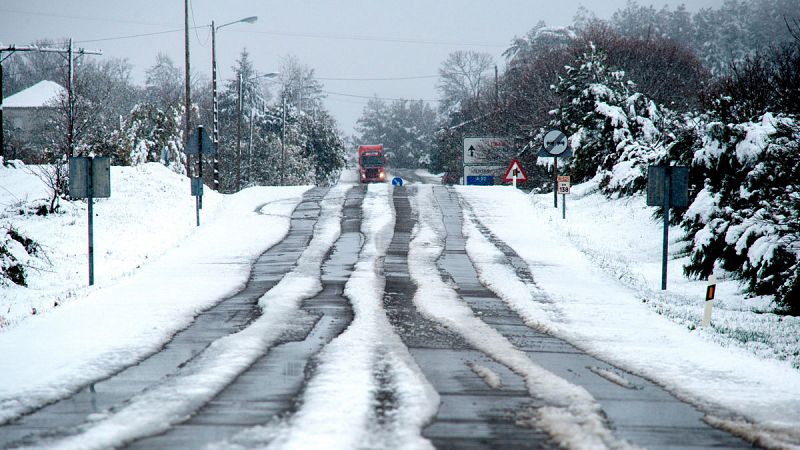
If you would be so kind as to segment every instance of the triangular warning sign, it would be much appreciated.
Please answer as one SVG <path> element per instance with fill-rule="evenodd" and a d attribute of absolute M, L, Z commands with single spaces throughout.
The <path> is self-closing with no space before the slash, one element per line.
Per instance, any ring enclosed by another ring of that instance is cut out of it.
<path fill-rule="evenodd" d="M 523 182 L 527 181 L 527 176 L 523 170 L 518 160 L 514 159 L 511 163 L 506 172 L 504 177 L 504 181 L 508 182 L 512 182 L 516 174 L 516 182 Z"/>

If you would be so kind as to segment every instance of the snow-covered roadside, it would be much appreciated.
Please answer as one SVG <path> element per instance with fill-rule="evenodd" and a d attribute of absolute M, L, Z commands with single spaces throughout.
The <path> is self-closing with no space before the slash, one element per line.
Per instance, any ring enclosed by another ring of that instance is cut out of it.
<path fill-rule="evenodd" d="M 382 260 L 392 239 L 395 215 L 391 203 L 391 187 L 386 184 L 370 184 L 363 205 L 363 220 L 361 228 L 365 241 L 354 270 L 346 285 L 344 294 L 352 302 L 354 313 L 353 323 L 320 353 L 316 373 L 305 388 L 302 405 L 294 417 L 277 432 L 270 448 L 297 449 L 315 448 L 338 449 L 367 448 L 431 448 L 430 442 L 421 437 L 421 429 L 436 412 L 439 403 L 438 394 L 426 380 L 410 354 L 388 321 L 382 306 L 385 280 L 380 274 Z M 396 395 L 396 403 L 382 426 L 374 427 L 381 421 L 374 417 L 378 401 L 376 393 L 389 388 Z"/>
<path fill-rule="evenodd" d="M 111 167 L 111 198 L 95 200 L 94 211 L 95 288 L 88 288 L 87 247 L 87 205 L 85 201 L 61 201 L 62 213 L 40 216 L 32 213 L 31 208 L 48 203 L 48 190 L 38 176 L 47 166 L 0 167 L 0 226 L 12 226 L 41 245 L 42 251 L 27 270 L 28 288 L 15 285 L 0 286 L 0 296 L 3 300 L 0 310 L 0 332 L 27 320 L 36 320 L 53 309 L 85 296 L 101 287 L 134 273 L 138 267 L 150 264 L 196 231 L 194 198 L 189 195 L 189 182 L 186 177 L 175 173 L 158 163 L 150 163 L 135 167 Z M 202 224 L 215 221 L 224 197 L 207 188 L 201 215 Z"/>
<path fill-rule="evenodd" d="M 104 378 L 156 351 L 176 332 L 188 325 L 196 314 L 241 288 L 246 281 L 252 259 L 283 238 L 289 228 L 289 217 L 307 187 L 253 188 L 221 200 L 216 217 L 194 231 L 171 250 L 118 281 L 98 284 L 73 300 L 34 320 L 28 320 L 0 333 L 0 424 L 24 413 L 65 396 L 90 383 Z M 162 220 L 176 220 L 163 215 Z M 263 206 L 264 214 L 256 212 Z"/>
<path fill-rule="evenodd" d="M 626 448 L 628 444 L 617 439 L 609 429 L 601 413 L 601 408 L 594 398 L 582 387 L 572 384 L 537 365 L 493 328 L 475 316 L 472 310 L 459 299 L 457 293 L 442 280 L 435 262 L 444 249 L 445 228 L 441 214 L 434 200 L 431 186 L 420 186 L 415 198 L 414 209 L 420 220 L 413 233 L 409 249 L 409 272 L 418 289 L 414 297 L 414 303 L 423 315 L 430 319 L 441 323 L 462 336 L 471 344 L 524 378 L 531 395 L 544 401 L 548 405 L 536 411 L 535 425 L 547 431 L 556 441 L 569 448 Z"/>
<path fill-rule="evenodd" d="M 117 447 L 132 440 L 166 431 L 170 426 L 183 420 L 209 401 L 266 352 L 288 327 L 302 300 L 316 294 L 321 289 L 320 268 L 325 255 L 340 234 L 341 211 L 345 195 L 350 186 L 340 184 L 329 191 L 321 203 L 320 218 L 315 226 L 312 240 L 301 256 L 296 269 L 288 274 L 259 300 L 264 313 L 244 330 L 217 340 L 200 355 L 185 366 L 177 376 L 170 378 L 163 383 L 132 398 L 120 409 L 110 413 L 96 415 L 82 433 L 58 441 L 45 444 L 47 448 L 80 449 Z"/>
<path fill-rule="evenodd" d="M 632 288 L 592 257 L 587 248 L 605 252 L 626 235 L 633 241 L 612 257 L 638 269 L 634 261 L 624 259 L 624 252 L 632 247 L 641 246 L 657 223 L 642 223 L 614 233 L 597 224 L 626 213 L 613 210 L 615 204 L 606 202 L 594 209 L 581 210 L 568 199 L 567 217 L 581 215 L 585 230 L 593 226 L 600 228 L 595 235 L 585 235 L 576 243 L 548 200 L 553 197 L 530 199 L 521 192 L 506 187 L 486 188 L 458 187 L 459 194 L 468 201 L 479 220 L 528 262 L 537 284 L 524 286 L 511 269 L 501 264 L 502 254 L 468 223 L 467 251 L 490 286 L 531 324 L 540 326 L 600 358 L 655 381 L 709 413 L 708 422 L 737 433 L 764 446 L 780 448 L 800 445 L 800 373 L 785 362 L 762 359 L 743 349 L 710 342 L 706 333 L 675 323 L 643 303 L 642 290 Z M 693 284 L 676 279 L 680 276 L 671 272 L 671 283 L 677 286 Z M 702 311 L 702 292 L 696 302 L 698 321 Z M 537 300 L 537 296 L 547 296 L 546 303 Z"/>

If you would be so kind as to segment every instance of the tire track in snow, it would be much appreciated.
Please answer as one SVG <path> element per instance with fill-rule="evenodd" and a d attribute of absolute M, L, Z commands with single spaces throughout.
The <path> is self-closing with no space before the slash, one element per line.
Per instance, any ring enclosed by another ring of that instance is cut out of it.
<path fill-rule="evenodd" d="M 320 289 L 319 272 L 322 260 L 337 237 L 345 186 L 331 188 L 322 200 L 318 219 L 313 225 L 313 237 L 300 243 L 301 254 L 293 271 L 283 275 L 278 282 L 257 301 L 263 313 L 242 330 L 218 339 L 182 366 L 178 372 L 146 390 L 131 397 L 116 408 L 90 416 L 86 422 L 76 428 L 64 430 L 69 436 L 36 441 L 33 447 L 97 449 L 117 447 L 141 438 L 161 433 L 189 417 L 212 399 L 274 344 L 296 315 L 299 304 L 303 299 L 315 295 Z M 280 253 L 263 261 L 265 266 L 274 267 L 275 261 L 287 255 Z"/>
<path fill-rule="evenodd" d="M 118 406 L 128 399 L 158 383 L 199 354 L 216 339 L 241 330 L 260 313 L 257 299 L 273 286 L 289 270 L 293 267 L 302 250 L 311 238 L 312 231 L 319 214 L 319 203 L 328 190 L 315 189 L 306 192 L 298 205 L 281 216 L 290 218 L 290 227 L 286 236 L 266 251 L 253 262 L 247 282 L 238 293 L 199 313 L 188 327 L 178 332 L 157 352 L 105 379 L 94 383 L 67 397 L 38 409 L 11 423 L 0 428 L 0 448 L 27 443 L 32 445 L 42 436 L 55 436 L 81 424 L 89 417 Z M 253 212 L 262 215 L 276 215 L 263 208 L 271 204 L 283 208 L 287 200 L 277 200 L 262 205 Z M 275 266 L 278 262 L 284 264 L 283 268 Z"/>
<path fill-rule="evenodd" d="M 571 448 L 601 447 L 614 448 L 629 448 L 629 444 L 616 438 L 610 430 L 598 403 L 584 388 L 573 384 L 545 369 L 531 360 L 526 353 L 520 350 L 492 326 L 480 319 L 451 286 L 441 279 L 439 264 L 446 267 L 447 261 L 440 261 L 446 249 L 448 232 L 443 211 L 439 205 L 433 187 L 422 187 L 416 197 L 420 221 L 409 248 L 409 267 L 411 276 L 419 286 L 414 302 L 423 315 L 441 323 L 458 333 L 471 344 L 524 378 L 528 390 L 533 397 L 546 403 L 537 407 L 529 425 L 545 430 L 561 445 Z M 437 191 L 449 195 L 443 187 Z M 460 208 L 454 207 L 455 211 L 460 215 Z"/>

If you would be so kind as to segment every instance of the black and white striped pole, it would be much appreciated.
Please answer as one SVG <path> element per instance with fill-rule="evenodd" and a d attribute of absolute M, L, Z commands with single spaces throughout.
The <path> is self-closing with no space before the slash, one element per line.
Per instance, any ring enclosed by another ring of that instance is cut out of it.
<path fill-rule="evenodd" d="M 704 313 L 703 320 L 703 326 L 706 327 L 710 325 L 710 323 L 712 312 L 712 302 L 715 296 L 716 286 L 717 281 L 715 276 L 713 274 L 708 277 L 708 281 L 706 293 Z"/>

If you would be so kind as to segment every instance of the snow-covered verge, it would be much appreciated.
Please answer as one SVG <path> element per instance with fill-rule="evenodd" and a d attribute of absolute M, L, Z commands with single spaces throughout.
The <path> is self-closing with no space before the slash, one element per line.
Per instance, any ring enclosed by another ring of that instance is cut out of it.
<path fill-rule="evenodd" d="M 188 194 L 188 180 L 154 163 L 137 168 L 112 168 L 112 198 L 98 201 L 95 222 L 96 286 L 84 288 L 86 231 L 84 203 L 75 202 L 75 209 L 59 215 L 6 217 L 50 251 L 51 267 L 34 276 L 31 289 L 14 286 L 0 288 L 4 312 L 53 297 L 69 295 L 70 301 L 32 319 L 20 320 L 0 333 L 0 424 L 40 406 L 63 397 L 89 383 L 106 377 L 159 349 L 177 331 L 188 325 L 196 314 L 243 287 L 253 259 L 282 238 L 288 230 L 290 214 L 308 187 L 252 188 L 231 196 L 206 194 L 201 227 L 195 227 L 193 199 Z M 36 182 L 24 174 L 2 169 L 4 192 L 18 201 L 35 199 Z"/>
<path fill-rule="evenodd" d="M 668 291 L 660 292 L 660 222 L 652 220 L 641 196 L 610 201 L 586 184 L 575 189 L 567 199 L 566 221 L 561 219 L 561 210 L 553 208 L 552 194 L 530 196 L 508 187 L 477 188 L 457 187 L 459 194 L 467 200 L 478 220 L 526 260 L 536 281 L 534 286 L 519 280 L 510 268 L 499 263 L 503 254 L 471 226 L 466 226 L 468 237 L 467 250 L 485 280 L 507 280 L 489 285 L 529 322 L 565 339 L 596 356 L 656 382 L 707 412 L 708 422 L 730 430 L 764 446 L 780 448 L 800 445 L 800 371 L 791 366 L 796 360 L 800 324 L 797 319 L 763 313 L 769 299 L 745 299 L 736 283 L 721 273 L 711 328 L 697 327 L 702 318 L 706 283 L 682 278 L 680 249 L 672 245 Z M 671 231 L 673 245 L 682 234 L 674 227 Z M 548 303 L 535 300 L 544 297 Z"/>
<path fill-rule="evenodd" d="M 26 266 L 28 288 L 9 283 L 0 287 L 0 332 L 22 322 L 35 315 L 40 315 L 131 274 L 138 268 L 157 259 L 196 230 L 194 198 L 189 195 L 189 183 L 187 178 L 171 172 L 163 165 L 152 163 L 136 167 L 111 167 L 111 198 L 97 199 L 94 204 L 94 265 L 95 287 L 88 288 L 88 222 L 86 201 L 60 201 L 60 212 L 43 216 L 35 214 L 38 207 L 49 204 L 49 192 L 41 178 L 42 166 L 0 167 L 0 227 L 11 226 L 40 245 L 41 251 Z M 222 196 L 207 188 L 200 223 L 214 221 Z M 298 194 L 286 192 L 276 198 L 294 197 Z"/>
<path fill-rule="evenodd" d="M 444 250 L 445 229 L 442 216 L 435 204 L 431 186 L 423 186 L 418 188 L 413 207 L 420 220 L 413 232 L 408 255 L 409 274 L 418 288 L 413 300 L 419 311 L 429 319 L 443 324 L 478 349 L 523 377 L 531 395 L 544 401 L 546 406 L 539 408 L 533 417 L 523 420 L 546 431 L 558 442 L 568 448 L 628 448 L 629 444 L 616 438 L 608 427 L 599 405 L 592 395 L 582 387 L 570 383 L 538 365 L 496 330 L 476 316 L 470 308 L 460 299 L 454 289 L 442 280 L 435 262 Z"/>

